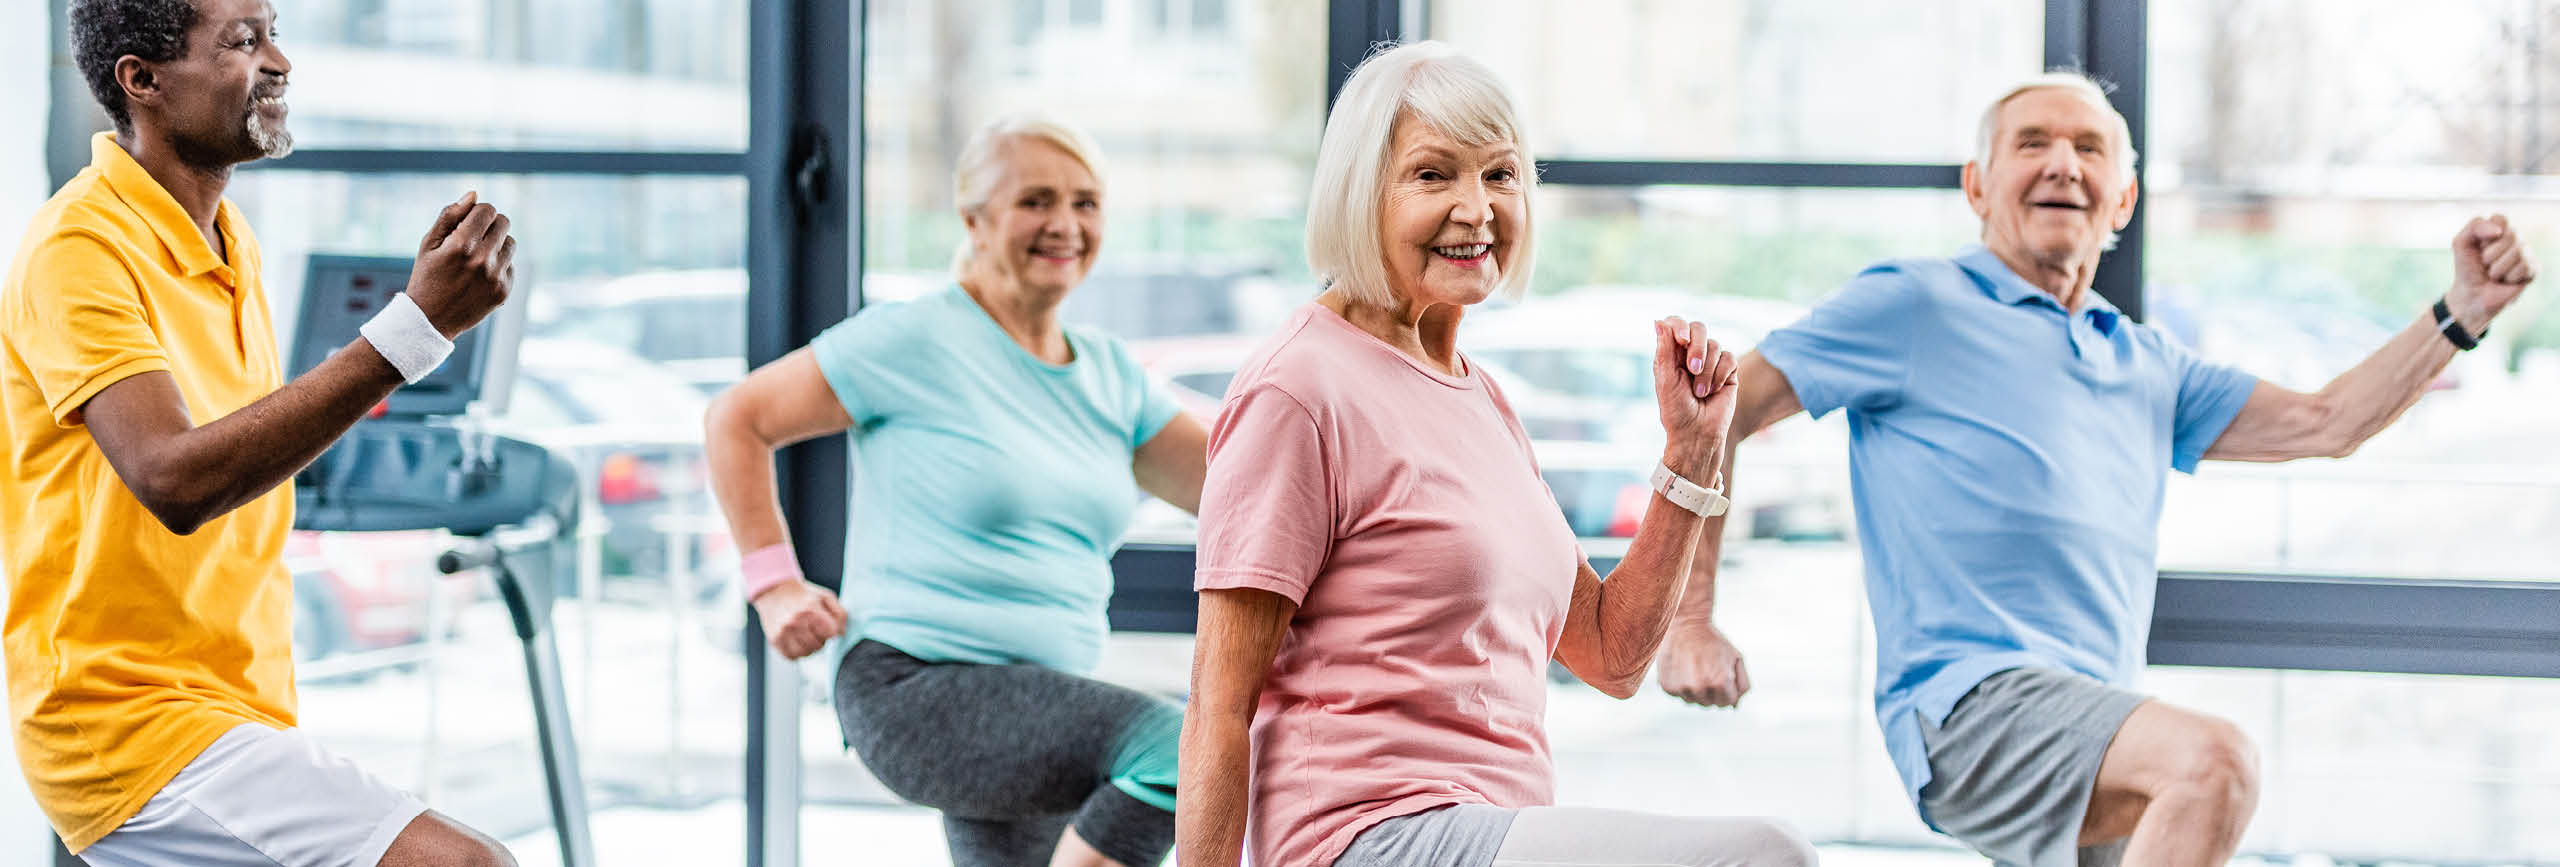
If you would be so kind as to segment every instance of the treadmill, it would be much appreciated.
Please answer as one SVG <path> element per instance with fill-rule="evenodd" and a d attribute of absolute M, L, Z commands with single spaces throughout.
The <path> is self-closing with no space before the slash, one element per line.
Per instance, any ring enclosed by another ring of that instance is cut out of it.
<path fill-rule="evenodd" d="M 552 617 L 561 577 L 573 573 L 575 549 L 569 542 L 580 519 L 581 483 L 574 464 L 541 446 L 479 430 L 473 412 L 501 413 L 512 386 L 524 305 L 506 304 L 456 340 L 453 354 L 428 378 L 399 389 L 296 478 L 295 529 L 318 531 L 449 530 L 459 544 L 439 556 L 437 568 L 446 575 L 488 566 L 521 645 L 552 819 L 564 867 L 594 867 L 594 853 L 584 786 L 569 717 Z M 362 325 L 406 287 L 411 259 L 314 255 L 309 261 L 290 359 L 290 374 L 298 377 L 356 338 Z M 551 530 L 549 542 L 523 551 L 503 551 L 496 538 L 501 531 Z"/>

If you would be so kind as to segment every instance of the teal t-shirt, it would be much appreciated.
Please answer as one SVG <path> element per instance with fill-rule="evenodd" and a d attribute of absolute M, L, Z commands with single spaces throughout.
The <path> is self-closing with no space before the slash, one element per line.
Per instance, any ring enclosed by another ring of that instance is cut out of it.
<path fill-rule="evenodd" d="M 810 345 L 821 371 L 853 422 L 855 477 L 846 559 L 846 596 L 857 623 L 849 634 L 877 640 L 925 660 L 1000 664 L 1030 663 L 1081 675 L 1095 667 L 1108 628 L 1106 611 L 1114 580 L 1108 562 L 1142 497 L 1132 474 L 1133 453 L 1179 412 L 1172 396 L 1154 383 L 1119 341 L 1091 329 L 1068 325 L 1065 335 L 1075 357 L 1066 365 L 1045 364 L 1018 345 L 957 285 L 909 302 L 868 307 L 823 333 Z"/>

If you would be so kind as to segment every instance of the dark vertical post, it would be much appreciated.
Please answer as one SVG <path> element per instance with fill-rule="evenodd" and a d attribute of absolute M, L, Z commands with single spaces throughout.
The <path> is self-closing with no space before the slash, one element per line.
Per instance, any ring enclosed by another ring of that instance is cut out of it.
<path fill-rule="evenodd" d="M 2111 99 L 2128 122 L 2133 147 L 2141 154 L 2151 153 L 2147 138 L 2147 69 L 2145 58 L 2147 35 L 2147 0 L 2089 0 L 2090 10 L 2086 48 L 2087 68 L 2092 76 L 2115 85 Z M 2144 319 L 2145 227 L 2148 208 L 2138 203 L 2131 221 L 2119 235 L 2118 247 L 2103 259 L 2093 288 L 2136 320 Z"/>
<path fill-rule="evenodd" d="M 2147 70 L 2144 57 L 2147 43 L 2147 0 L 2046 0 L 2046 66 L 2079 69 L 2115 87 L 2109 98 L 2128 122 L 2134 149 L 2149 154 L 2146 130 L 2147 98 Z M 2147 210 L 2138 203 L 2132 221 L 2119 235 L 2118 247 L 2102 259 L 2093 289 L 2137 320 L 2144 318 L 2144 226 Z"/>
<path fill-rule="evenodd" d="M 765 364 L 806 343 L 850 312 L 859 268 L 860 166 L 859 60 L 866 3 L 815 0 L 750 3 L 750 92 L 747 352 L 750 365 Z M 799 762 L 797 672 L 772 660 L 752 610 L 741 638 L 748 652 L 746 781 L 747 863 L 752 867 L 791 867 L 798 864 Z M 800 444 L 778 454 L 779 496 L 803 567 L 812 581 L 840 587 L 849 476 L 845 439 L 838 435 Z"/>
<path fill-rule="evenodd" d="M 1367 57 L 1375 43 L 1403 38 L 1403 0 L 1331 0 L 1327 23 L 1327 105 L 1337 96 L 1358 64 Z"/>

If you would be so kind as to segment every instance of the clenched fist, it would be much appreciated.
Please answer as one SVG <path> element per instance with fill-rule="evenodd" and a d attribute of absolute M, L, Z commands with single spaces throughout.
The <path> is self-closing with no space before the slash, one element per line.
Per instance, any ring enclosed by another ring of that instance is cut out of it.
<path fill-rule="evenodd" d="M 1692 482 L 1719 489 L 1723 450 L 1735 410 L 1738 392 L 1738 365 L 1732 353 L 1707 336 L 1704 323 L 1687 321 L 1675 316 L 1656 321 L 1657 350 L 1654 365 L 1658 407 L 1666 435 L 1666 465 Z"/>
<path fill-rule="evenodd" d="M 1750 687 L 1750 681 L 1740 653 L 1719 631 L 1710 626 L 1675 625 L 1664 643 L 1657 662 L 1657 681 L 1665 692 L 1694 704 L 1715 707 L 1735 707 Z"/>
<path fill-rule="evenodd" d="M 2452 242 L 2456 268 L 2453 285 L 2446 295 L 2446 305 L 2466 330 L 2476 335 L 2485 331 L 2490 321 L 2510 305 L 2536 276 L 2535 263 L 2502 214 L 2472 219 Z"/>
<path fill-rule="evenodd" d="M 848 615 L 833 593 L 806 580 L 796 580 L 773 586 L 751 600 L 771 644 L 786 658 L 795 660 L 816 652 L 844 632 Z"/>
<path fill-rule="evenodd" d="M 507 300 L 511 291 L 516 241 L 509 233 L 510 219 L 489 204 L 478 202 L 474 191 L 444 209 L 422 240 L 406 292 L 429 320 L 449 340 L 472 328 Z"/>

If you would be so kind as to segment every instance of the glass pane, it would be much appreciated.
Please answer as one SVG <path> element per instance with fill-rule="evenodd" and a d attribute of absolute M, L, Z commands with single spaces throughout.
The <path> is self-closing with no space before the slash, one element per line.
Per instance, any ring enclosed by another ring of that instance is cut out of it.
<path fill-rule="evenodd" d="M 746 0 L 276 0 L 281 44 L 295 64 L 291 97 L 297 145 L 308 148 L 440 148 L 744 150 L 746 141 Z"/>
<path fill-rule="evenodd" d="M 2560 69 L 2540 54 L 2541 34 L 2560 23 L 2560 2 L 2466 3 L 2460 15 L 2379 0 L 2272 0 L 2244 4 L 2165 0 L 2151 6 L 2150 152 L 2146 161 L 2146 289 L 2151 316 L 2212 357 L 2296 390 L 2315 391 L 2420 317 L 2452 281 L 2450 241 L 2469 216 L 2503 211 L 2544 255 L 2560 247 L 2560 214 L 2549 203 L 2560 114 L 2543 112 L 2533 94 L 2560 83 Z M 2560 509 L 2560 454 L 2547 447 L 2560 430 L 2560 302 L 2538 285 L 2496 321 L 2484 349 L 2460 355 L 2404 417 L 2345 460 L 2267 466 L 2213 464 L 2196 478 L 2174 478 L 2161 539 L 2164 566 L 2472 578 L 2560 579 L 2560 537 L 2548 531 Z"/>
<path fill-rule="evenodd" d="M 2560 753 L 2550 739 L 2551 709 L 2560 706 L 2560 680 L 2386 674 L 2170 668 L 2153 668 L 2143 686 L 2162 699 L 2228 719 L 2240 726 L 2259 750 L 2262 779 L 2258 811 L 2241 848 L 2303 863 L 2305 856 L 2325 856 L 2341 863 L 2476 864 L 2527 863 L 2560 851 L 2560 827 L 2547 820 L 2560 801 Z"/>
<path fill-rule="evenodd" d="M 515 558 L 523 577 L 560 588 L 555 625 L 601 863 L 739 863 L 744 818 L 734 806 L 744 745 L 743 609 L 733 585 L 736 553 L 709 500 L 701 456 L 702 388 L 732 378 L 742 365 L 734 350 L 696 341 L 658 355 L 641 328 L 575 328 L 588 322 L 649 321 L 665 305 L 696 322 L 741 321 L 745 183 L 740 178 L 466 177 L 257 171 L 240 174 L 231 190 L 260 235 L 277 321 L 290 331 L 311 254 L 410 256 L 437 210 L 467 188 L 509 210 L 520 246 L 516 298 L 532 315 L 506 411 L 470 423 L 549 448 L 575 465 L 584 502 L 565 565 L 547 569 L 531 554 Z M 557 863 L 523 664 L 507 610 L 485 574 L 440 577 L 430 565 L 452 542 L 438 533 L 296 534 L 294 548 L 303 725 L 326 745 L 439 809 L 508 843 L 528 864 Z"/>
<path fill-rule="evenodd" d="M 1501 381 L 1535 446 L 1542 470 L 1570 525 L 1583 537 L 1630 537 L 1651 496 L 1647 484 L 1663 440 L 1652 392 L 1650 321 L 1674 314 L 1705 322 L 1711 334 L 1742 351 L 1796 318 L 1867 265 L 1886 258 L 1953 251 L 1971 239 L 1971 216 L 1957 191 L 1547 186 L 1540 190 L 1538 274 L 1531 296 L 1517 305 L 1480 310 L 1461 330 L 1461 345 Z M 1846 421 L 1837 416 L 1824 420 L 1790 419 L 1753 440 L 1736 509 L 1749 536 L 1826 541 L 1849 533 Z"/>
<path fill-rule="evenodd" d="M 1753 685 L 1737 712 L 1685 706 L 1649 685 L 1631 700 L 1614 700 L 1559 673 L 1551 684 L 1546 728 L 1557 777 L 1557 803 L 1674 814 L 1776 815 L 1815 840 L 1825 863 L 1901 867 L 1948 867 L 1986 863 L 1921 824 L 1885 754 L 1873 712 L 1873 644 L 1865 613 L 1859 552 L 1853 543 L 1749 540 L 1731 547 L 1718 584 L 1719 624 L 1746 656 Z M 2560 752 L 2548 735 L 2560 704 L 2560 680 L 2153 667 L 2139 688 L 2166 701 L 2233 721 L 2261 754 L 2262 798 L 2235 864 L 2526 864 L 2560 849 L 2560 829 L 2547 820 L 2560 801 Z M 927 810 L 830 802 L 803 813 L 807 851 L 879 851 L 883 863 L 945 864 L 938 826 Z M 1148 667 L 1189 661 L 1189 638 L 1119 635 L 1110 648 L 1105 676 L 1139 685 L 1181 676 Z M 811 772 L 853 761 L 810 762 Z"/>
<path fill-rule="evenodd" d="M 982 124 L 1007 112 L 1034 109 L 1081 127 L 1095 139 L 1108 169 L 1104 241 L 1094 273 L 1069 296 L 1061 316 L 1119 335 L 1204 418 L 1212 416 L 1235 364 L 1314 291 L 1302 260 L 1303 207 L 1323 109 L 1324 16 L 1319 4 L 1233 0 L 970 0 L 873 0 L 867 7 L 863 298 L 867 304 L 907 299 L 948 286 L 952 252 L 965 233 L 951 193 L 954 161 L 966 138 Z M 882 863 L 946 863 L 938 823 L 885 790 L 846 754 L 822 675 L 804 715 L 801 740 L 810 809 L 802 827 L 809 852 L 863 850 Z M 1143 690 L 1178 696 L 1187 688 L 1188 639 L 1115 635 L 1100 677 Z M 1191 541 L 1191 517 L 1158 501 L 1143 505 L 1131 537 Z"/>
<path fill-rule="evenodd" d="M 2015 80 L 2035 72 L 2042 63 L 2043 4 L 2034 0 L 1952 0 L 1920 4 L 1880 0 L 1715 0 L 1704 2 L 1513 0 L 1438 0 L 1428 6 L 1431 37 L 1456 43 L 1498 71 L 1515 91 L 1540 158 L 1904 162 L 1961 162 L 1969 156 L 1982 106 Z"/>

